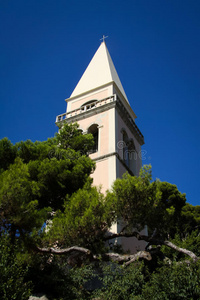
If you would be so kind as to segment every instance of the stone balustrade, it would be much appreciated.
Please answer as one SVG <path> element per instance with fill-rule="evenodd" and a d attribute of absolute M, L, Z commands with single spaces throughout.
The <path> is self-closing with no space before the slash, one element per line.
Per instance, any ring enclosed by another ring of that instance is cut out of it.
<path fill-rule="evenodd" d="M 121 116 L 122 117 L 129 128 L 137 136 L 142 146 L 144 143 L 144 138 L 141 132 L 134 121 L 124 105 L 117 95 L 112 95 L 112 96 L 99 100 L 89 103 L 69 112 L 64 113 L 57 116 L 56 118 L 56 122 L 57 124 L 66 120 L 70 118 L 74 118 L 78 117 L 82 114 L 88 113 L 89 112 L 95 109 L 102 107 L 102 108 L 106 105 L 111 104 L 109 103 L 115 102 L 119 112 Z"/>
<path fill-rule="evenodd" d="M 115 95 L 108 97 L 101 100 L 98 100 L 89 104 L 80 107 L 80 108 L 73 110 L 72 111 L 61 114 L 56 117 L 56 123 L 61 122 L 69 118 L 82 114 L 87 111 L 97 108 L 112 102 L 116 101 L 116 99 Z"/>

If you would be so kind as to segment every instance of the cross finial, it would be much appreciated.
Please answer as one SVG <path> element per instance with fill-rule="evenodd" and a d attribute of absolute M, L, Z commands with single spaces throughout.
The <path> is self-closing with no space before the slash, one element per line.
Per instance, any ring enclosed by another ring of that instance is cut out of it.
<path fill-rule="evenodd" d="M 104 40 L 102 41 L 105 42 L 105 39 L 109 37 L 104 35 L 103 36 L 100 40 Z"/>

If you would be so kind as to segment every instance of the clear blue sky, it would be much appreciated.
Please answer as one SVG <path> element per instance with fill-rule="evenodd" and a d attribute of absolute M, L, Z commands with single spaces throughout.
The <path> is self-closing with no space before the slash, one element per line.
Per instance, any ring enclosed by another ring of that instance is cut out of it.
<path fill-rule="evenodd" d="M 65 112 L 66 106 L 64 99 L 69 97 L 98 47 L 103 34 L 109 36 L 106 43 L 130 103 L 138 118 L 136 122 L 145 137 L 145 144 L 142 149 L 147 152 L 143 163 L 152 164 L 154 178 L 176 184 L 181 192 L 185 192 L 189 203 L 200 205 L 199 197 L 200 141 L 199 127 L 200 111 L 200 0 L 194 0 L 113 0 L 86 0 L 82 1 L 68 0 L 0 0 L 0 106 L 1 110 L 0 127 L 0 138 L 7 137 L 14 143 L 21 140 L 45 140 L 56 132 L 55 119 L 57 115 Z"/>

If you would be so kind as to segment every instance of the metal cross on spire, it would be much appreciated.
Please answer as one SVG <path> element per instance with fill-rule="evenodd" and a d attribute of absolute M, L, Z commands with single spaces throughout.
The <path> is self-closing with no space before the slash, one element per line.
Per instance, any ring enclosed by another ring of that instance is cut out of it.
<path fill-rule="evenodd" d="M 105 42 L 105 39 L 109 37 L 104 35 L 103 36 L 100 40 L 104 40 L 102 41 Z"/>

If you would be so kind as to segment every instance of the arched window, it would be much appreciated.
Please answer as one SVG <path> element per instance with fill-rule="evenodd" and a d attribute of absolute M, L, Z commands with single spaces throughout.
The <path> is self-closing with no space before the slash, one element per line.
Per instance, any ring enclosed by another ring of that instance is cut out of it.
<path fill-rule="evenodd" d="M 96 124 L 94 124 L 90 126 L 88 130 L 88 133 L 91 133 L 93 135 L 94 141 L 95 142 L 92 150 L 91 153 L 94 153 L 98 151 L 98 134 L 99 136 L 98 131 L 98 125 Z"/>
<path fill-rule="evenodd" d="M 127 133 L 125 129 L 123 128 L 122 127 L 121 134 L 122 132 L 123 148 L 123 160 L 127 166 L 132 172 L 134 174 L 136 174 L 136 169 L 137 153 L 135 145 L 133 138 L 129 138 Z"/>

